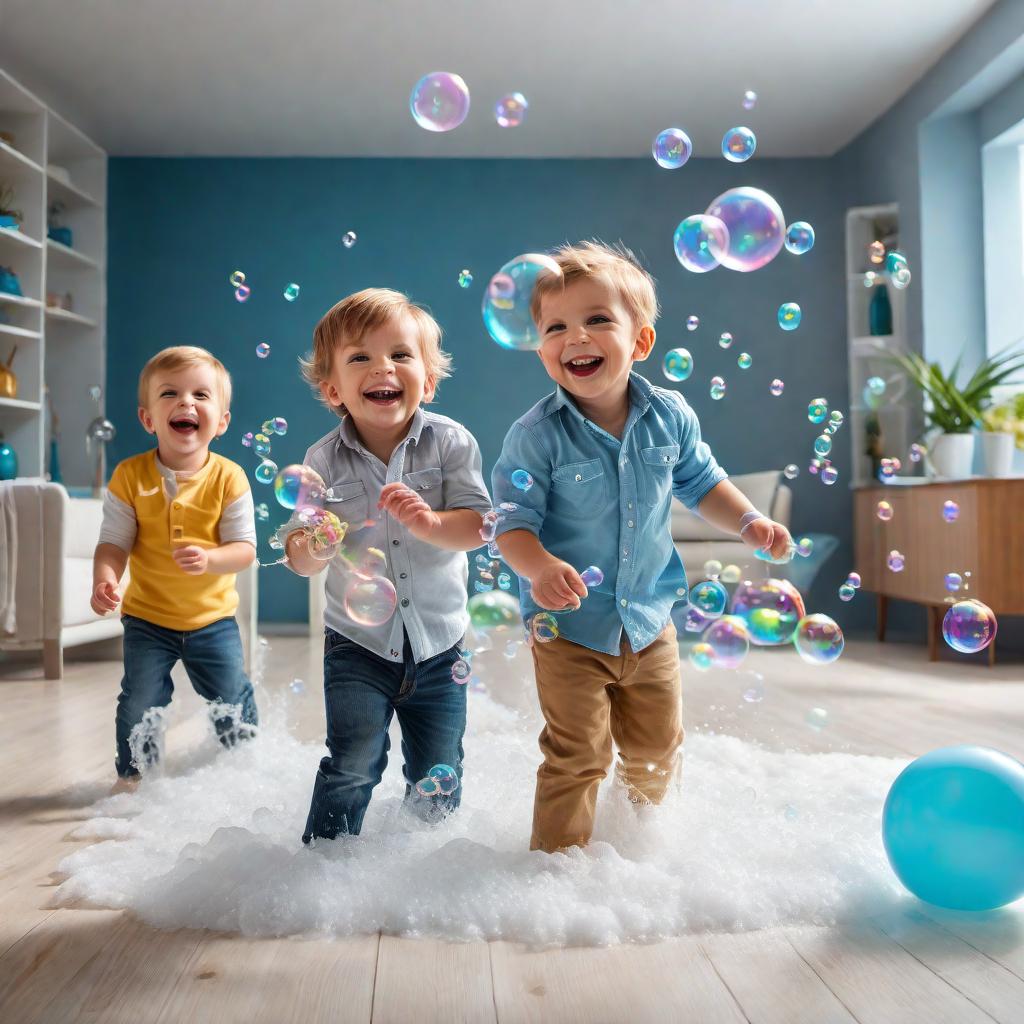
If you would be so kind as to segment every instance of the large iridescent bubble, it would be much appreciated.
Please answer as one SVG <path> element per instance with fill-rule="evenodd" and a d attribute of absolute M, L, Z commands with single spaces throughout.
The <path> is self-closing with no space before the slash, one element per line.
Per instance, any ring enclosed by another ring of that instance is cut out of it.
<path fill-rule="evenodd" d="M 697 608 L 703 616 L 709 619 L 718 618 L 724 613 L 728 603 L 728 592 L 722 584 L 716 580 L 705 580 L 691 589 L 689 597 L 690 604 Z"/>
<path fill-rule="evenodd" d="M 274 493 L 278 501 L 284 508 L 293 509 L 301 505 L 321 505 L 326 499 L 327 488 L 323 479 L 316 471 L 306 465 L 292 464 L 279 471 L 274 482 Z"/>
<path fill-rule="evenodd" d="M 352 576 L 346 587 L 343 600 L 345 613 L 355 622 L 367 626 L 378 626 L 388 621 L 394 613 L 397 602 L 396 591 L 390 580 L 384 577 L 375 577 L 368 579 L 358 576 Z"/>
<path fill-rule="evenodd" d="M 764 646 L 783 645 L 791 640 L 799 622 L 805 616 L 805 606 L 801 595 L 793 584 L 783 579 L 768 578 L 755 581 L 745 581 L 739 585 L 733 595 L 731 607 L 732 614 L 741 618 L 746 622 L 751 640 L 755 645 Z"/>
<path fill-rule="evenodd" d="M 709 645 L 714 653 L 714 663 L 717 667 L 730 669 L 737 668 L 748 654 L 751 639 L 746 623 L 742 618 L 732 615 L 726 615 L 713 622 L 705 631 L 701 640 Z"/>
<path fill-rule="evenodd" d="M 467 609 L 472 625 L 478 630 L 512 626 L 520 622 L 520 606 L 518 600 L 511 594 L 501 590 L 493 590 L 473 595 L 467 602 Z"/>
<path fill-rule="evenodd" d="M 780 206 L 772 196 L 761 189 L 746 186 L 731 189 L 716 198 L 706 210 L 706 216 L 714 217 L 724 224 L 728 232 L 728 243 L 718 260 L 723 266 L 736 271 L 747 272 L 759 269 L 775 258 L 783 246 L 786 229 L 785 220 Z"/>
<path fill-rule="evenodd" d="M 946 612 L 942 623 L 943 636 L 949 646 L 960 653 L 975 653 L 987 647 L 995 637 L 997 630 L 996 616 L 988 606 L 977 600 L 968 600 L 955 603 Z"/>
<path fill-rule="evenodd" d="M 536 350 L 540 347 L 541 339 L 531 315 L 530 306 L 534 288 L 539 278 L 547 274 L 561 279 L 562 271 L 552 258 L 544 254 L 530 253 L 519 256 L 505 264 L 491 279 L 484 291 L 482 310 L 484 323 L 492 338 L 503 348 L 520 351 Z"/>
<path fill-rule="evenodd" d="M 836 622 L 827 615 L 817 613 L 802 617 L 793 636 L 794 645 L 803 660 L 812 664 L 826 664 L 835 661 L 843 651 L 844 639 L 842 631 Z"/>
<path fill-rule="evenodd" d="M 470 104 L 469 90 L 464 80 L 459 75 L 447 72 L 432 72 L 421 78 L 413 88 L 410 98 L 410 110 L 415 121 L 424 129 L 434 132 L 448 132 L 459 126 L 468 115 Z"/>
<path fill-rule="evenodd" d="M 719 265 L 722 254 L 728 250 L 729 242 L 729 230 L 720 218 L 703 215 L 693 215 L 680 222 L 675 231 L 673 242 L 677 258 L 684 268 L 695 273 L 702 273 L 712 270 Z"/>
<path fill-rule="evenodd" d="M 670 128 L 659 133 L 654 140 L 652 147 L 652 154 L 656 162 L 662 167 L 668 169 L 676 169 L 682 167 L 688 160 L 692 152 L 692 145 L 688 135 L 680 128 Z"/>

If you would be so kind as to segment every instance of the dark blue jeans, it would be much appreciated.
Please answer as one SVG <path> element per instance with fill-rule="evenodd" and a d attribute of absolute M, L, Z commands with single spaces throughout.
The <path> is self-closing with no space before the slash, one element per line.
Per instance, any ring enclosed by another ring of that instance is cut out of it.
<path fill-rule="evenodd" d="M 322 759 L 317 773 L 303 840 L 358 834 L 374 788 L 380 781 L 387 763 L 390 746 L 388 731 L 393 715 L 397 713 L 402 735 L 403 773 L 406 780 L 406 800 L 413 811 L 426 820 L 435 820 L 457 808 L 461 800 L 463 765 L 463 737 L 466 721 L 466 687 L 452 681 L 452 666 L 459 657 L 459 644 L 432 658 L 416 664 L 406 636 L 402 662 L 387 661 L 329 628 L 325 630 L 324 677 L 328 755 Z M 452 794 L 422 797 L 413 788 L 436 763 L 454 766 L 461 782 Z"/>
<path fill-rule="evenodd" d="M 116 714 L 117 757 L 115 765 L 119 777 L 137 776 L 140 772 L 132 763 L 129 740 L 133 728 L 141 723 L 147 709 L 167 707 L 174 691 L 170 672 L 178 660 L 182 661 L 194 688 L 205 700 L 230 705 L 240 705 L 242 722 L 256 726 L 258 719 L 252 685 L 244 670 L 244 661 L 237 621 L 233 618 L 224 618 L 199 629 L 188 631 L 172 630 L 129 615 L 124 615 L 124 671 Z M 217 735 L 226 747 L 245 734 L 229 714 L 213 719 Z M 143 751 L 148 766 L 156 761 L 158 751 L 155 743 L 148 743 Z"/>

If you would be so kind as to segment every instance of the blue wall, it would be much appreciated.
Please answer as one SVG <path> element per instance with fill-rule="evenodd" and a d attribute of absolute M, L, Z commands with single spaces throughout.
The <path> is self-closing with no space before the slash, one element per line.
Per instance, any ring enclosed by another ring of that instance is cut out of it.
<path fill-rule="evenodd" d="M 238 439 L 270 416 L 284 415 L 291 425 L 287 436 L 275 442 L 273 456 L 279 464 L 300 460 L 307 445 L 331 429 L 336 420 L 313 400 L 298 374 L 296 357 L 308 349 L 314 324 L 328 307 L 349 292 L 371 285 L 394 286 L 429 306 L 441 324 L 457 371 L 442 387 L 435 408 L 465 423 L 478 437 L 488 473 L 510 422 L 551 389 L 535 355 L 505 352 L 488 339 L 480 317 L 481 290 L 492 273 L 513 255 L 587 237 L 621 239 L 640 253 L 657 279 L 663 311 L 655 353 L 644 372 L 662 385 L 659 363 L 666 349 L 685 344 L 695 355 L 696 373 L 680 387 L 697 412 L 718 459 L 733 473 L 807 463 L 816 429 L 806 420 L 806 405 L 817 394 L 844 409 L 847 402 L 843 241 L 844 196 L 836 186 L 834 160 L 755 160 L 746 166 L 696 159 L 675 173 L 661 170 L 650 159 L 588 161 L 119 159 L 110 160 L 108 413 L 120 430 L 109 451 L 111 465 L 149 444 L 136 419 L 135 389 L 138 371 L 147 357 L 166 344 L 194 343 L 208 347 L 227 364 L 235 383 L 232 425 L 217 450 L 251 468 L 256 462 Z M 807 219 L 817 230 L 817 246 L 803 258 L 783 252 L 766 268 L 754 274 L 688 274 L 672 253 L 672 231 L 682 217 L 703 210 L 721 191 L 739 184 L 754 184 L 776 195 L 788 220 Z M 843 546 L 821 579 L 816 607 L 834 612 L 835 588 L 850 568 L 850 494 L 842 482 L 829 489 L 804 471 L 796 482 L 794 529 L 837 534 Z M 265 621 L 297 621 L 306 617 L 305 584 L 280 567 L 261 575 L 260 612 Z M 796 301 L 803 307 L 803 326 L 791 334 L 778 329 L 775 312 L 782 301 Z M 236 268 L 244 269 L 253 294 L 246 304 L 236 303 L 227 276 Z M 706 385 L 714 373 L 727 378 L 728 396 L 712 403 Z M 841 471 L 849 467 L 849 433 L 841 430 L 835 450 Z M 767 384 L 776 375 L 787 381 L 783 398 L 771 398 Z M 292 280 L 302 285 L 298 301 L 286 303 L 281 290 Z M 455 280 L 464 266 L 474 273 L 473 287 L 462 291 Z M 723 352 L 716 341 L 724 329 L 735 334 L 734 347 Z M 682 324 L 691 312 L 701 316 L 701 328 L 690 335 Z M 735 357 L 744 349 L 754 357 L 750 370 L 738 370 Z M 272 345 L 269 359 L 257 360 L 254 346 L 264 339 Z M 339 240 L 350 228 L 360 237 L 350 251 Z M 274 505 L 269 490 L 253 482 L 254 492 Z M 264 542 L 260 559 L 272 557 Z"/>

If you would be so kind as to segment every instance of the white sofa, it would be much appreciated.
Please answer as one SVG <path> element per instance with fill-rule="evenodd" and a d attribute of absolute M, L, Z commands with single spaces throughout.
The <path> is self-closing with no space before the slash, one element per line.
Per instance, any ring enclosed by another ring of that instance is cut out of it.
<path fill-rule="evenodd" d="M 102 500 L 69 497 L 63 486 L 41 480 L 24 478 L 0 484 L 13 498 L 17 540 L 15 571 L 15 631 L 6 633 L 0 620 L 0 650 L 42 649 L 45 678 L 51 679 L 63 677 L 63 648 L 120 636 L 123 631 L 118 615 L 98 616 L 91 610 L 92 560 L 102 521 Z M 256 643 L 257 581 L 255 565 L 236 578 L 240 601 L 237 615 L 248 666 L 253 664 Z"/>

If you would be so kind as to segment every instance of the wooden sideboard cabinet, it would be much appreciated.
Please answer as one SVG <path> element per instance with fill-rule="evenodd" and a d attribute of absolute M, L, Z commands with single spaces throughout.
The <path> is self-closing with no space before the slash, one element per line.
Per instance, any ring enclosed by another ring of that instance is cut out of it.
<path fill-rule="evenodd" d="M 888 602 L 891 597 L 923 604 L 928 608 L 930 660 L 938 660 L 942 618 L 949 602 L 943 579 L 948 572 L 971 573 L 965 580 L 969 588 L 956 596 L 976 598 L 990 607 L 996 615 L 1024 615 L 1024 478 L 982 478 L 908 485 L 869 485 L 854 490 L 855 557 L 863 588 L 878 594 L 878 640 L 884 640 Z M 894 573 L 886 564 L 891 550 L 897 550 L 906 558 L 903 571 Z M 952 523 L 943 518 L 944 503 L 950 500 L 959 504 L 959 517 Z M 879 501 L 888 501 L 893 511 L 890 521 L 881 521 L 876 513 Z M 995 641 L 988 648 L 989 665 L 995 662 Z"/>

